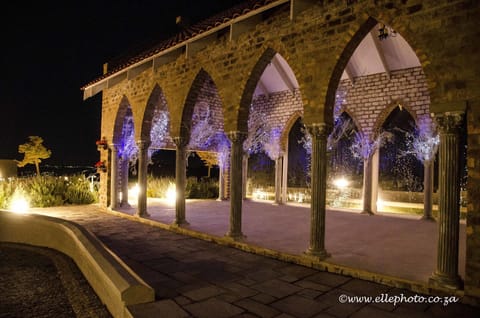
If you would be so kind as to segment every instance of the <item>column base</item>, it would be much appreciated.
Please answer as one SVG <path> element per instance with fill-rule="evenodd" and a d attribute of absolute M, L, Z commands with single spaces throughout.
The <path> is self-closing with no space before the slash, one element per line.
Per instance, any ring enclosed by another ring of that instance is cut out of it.
<path fill-rule="evenodd" d="M 246 240 L 247 236 L 243 235 L 243 233 L 231 233 L 230 231 L 225 234 L 225 238 L 238 242 L 242 242 Z"/>
<path fill-rule="evenodd" d="M 142 212 L 144 213 L 137 211 L 134 215 L 134 216 L 139 217 L 145 218 L 146 217 L 150 217 L 150 214 L 147 212 Z"/>
<path fill-rule="evenodd" d="M 376 214 L 372 211 L 365 211 L 365 210 L 360 213 L 361 214 L 369 215 L 372 216 Z"/>
<path fill-rule="evenodd" d="M 454 277 L 435 271 L 429 279 L 429 282 L 428 282 L 431 287 L 437 287 L 451 289 L 462 289 L 463 287 L 463 282 L 459 275 L 455 275 Z"/>
<path fill-rule="evenodd" d="M 304 254 L 309 257 L 312 257 L 318 260 L 323 260 L 329 257 L 331 257 L 331 254 L 329 253 L 324 249 L 320 250 L 309 248 L 308 249 Z"/>
<path fill-rule="evenodd" d="M 434 218 L 431 216 L 427 216 L 423 215 L 420 220 L 431 221 L 436 221 L 435 218 Z"/>
<path fill-rule="evenodd" d="M 185 220 L 176 220 L 171 224 L 174 226 L 179 227 L 183 227 L 188 226 L 191 224 Z"/>
<path fill-rule="evenodd" d="M 227 201 L 227 198 L 217 198 L 216 201 L 222 202 L 223 201 Z"/>
<path fill-rule="evenodd" d="M 125 208 L 131 208 L 131 205 L 127 202 L 121 202 L 120 205 L 120 207 Z"/>

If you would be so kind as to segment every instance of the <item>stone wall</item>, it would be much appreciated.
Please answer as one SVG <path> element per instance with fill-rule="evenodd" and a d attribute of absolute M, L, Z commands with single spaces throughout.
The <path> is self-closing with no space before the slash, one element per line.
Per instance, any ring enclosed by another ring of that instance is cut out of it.
<path fill-rule="evenodd" d="M 340 109 L 346 111 L 356 123 L 358 129 L 365 134 L 374 138 L 392 110 L 399 105 L 409 112 L 416 121 L 421 118 L 431 122 L 429 107 L 430 105 L 430 99 L 426 79 L 421 68 L 414 68 L 391 72 L 391 78 L 387 77 L 386 73 L 382 73 L 356 78 L 353 85 L 349 80 L 344 80 L 340 82 L 339 90 L 345 91 L 344 100 Z"/>

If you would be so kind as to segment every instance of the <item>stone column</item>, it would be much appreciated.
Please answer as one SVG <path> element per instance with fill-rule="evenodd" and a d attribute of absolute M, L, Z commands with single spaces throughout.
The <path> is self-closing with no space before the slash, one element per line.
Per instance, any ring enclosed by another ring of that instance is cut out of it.
<path fill-rule="evenodd" d="M 221 164 L 219 167 L 219 181 L 218 185 L 219 189 L 219 195 L 217 201 L 223 201 L 225 198 L 225 190 L 224 169 L 223 165 Z"/>
<path fill-rule="evenodd" d="M 371 166 L 372 164 L 371 179 L 371 201 L 372 213 L 376 213 L 378 210 L 377 205 L 378 195 L 378 191 L 379 169 L 379 149 L 377 148 L 374 153 L 371 160 L 372 161 Z"/>
<path fill-rule="evenodd" d="M 178 226 L 188 225 L 185 215 L 186 208 L 185 199 L 186 177 L 186 161 L 187 157 L 186 148 L 187 142 L 186 138 L 180 137 L 176 137 L 172 139 L 176 145 L 176 194 L 175 217 L 174 224 Z"/>
<path fill-rule="evenodd" d="M 282 204 L 282 183 L 283 163 L 283 156 L 279 156 L 279 157 L 275 159 L 275 196 L 274 203 L 277 204 Z"/>
<path fill-rule="evenodd" d="M 122 157 L 121 160 L 121 186 L 122 198 L 120 204 L 121 207 L 130 207 L 130 205 L 128 201 L 128 190 L 129 170 L 129 162 L 128 158 Z"/>
<path fill-rule="evenodd" d="M 422 219 L 429 220 L 434 220 L 432 213 L 433 200 L 432 198 L 433 194 L 433 190 L 434 164 L 433 159 L 425 160 L 424 163 L 424 212 Z"/>
<path fill-rule="evenodd" d="M 288 145 L 283 156 L 283 163 L 282 182 L 282 202 L 283 204 L 287 204 L 288 200 Z"/>
<path fill-rule="evenodd" d="M 364 158 L 364 162 L 363 185 L 363 195 L 362 193 L 363 201 L 363 209 L 361 213 L 373 215 L 372 202 L 372 185 L 373 187 L 372 178 L 372 168 L 373 170 L 372 161 L 372 156 L 367 157 L 369 158 Z"/>
<path fill-rule="evenodd" d="M 439 229 L 437 260 L 437 267 L 429 281 L 430 285 L 456 289 L 462 287 L 462 282 L 458 272 L 459 236 L 460 196 L 460 169 L 459 165 L 460 155 L 460 130 L 463 118 L 463 112 L 436 114 L 435 117 L 438 125 L 440 141 L 439 148 L 439 212 L 438 231 Z"/>
<path fill-rule="evenodd" d="M 246 133 L 235 131 L 228 133 L 228 138 L 231 140 L 230 167 L 230 228 L 226 235 L 234 240 L 240 240 L 244 238 L 242 231 L 242 204 L 243 198 L 242 189 L 243 163 L 242 165 L 243 153 L 243 143 L 246 137 Z"/>
<path fill-rule="evenodd" d="M 148 150 L 150 143 L 149 141 L 137 140 L 138 154 L 138 185 L 139 189 L 138 196 L 138 201 L 137 210 L 135 216 L 142 217 L 148 217 L 149 215 L 147 212 L 147 174 L 148 154 Z"/>
<path fill-rule="evenodd" d="M 244 199 L 244 201 L 247 197 L 247 190 L 248 172 L 248 161 L 249 157 L 248 154 L 244 154 L 242 158 L 243 173 L 242 176 L 242 199 Z"/>
<path fill-rule="evenodd" d="M 325 248 L 325 225 L 326 207 L 327 171 L 327 138 L 331 129 L 328 125 L 322 123 L 306 126 L 312 138 L 311 169 L 311 220 L 310 245 L 305 254 L 316 257 L 320 259 L 326 259 L 329 255 Z"/>
<path fill-rule="evenodd" d="M 114 144 L 111 144 L 110 147 L 111 156 L 110 177 L 110 204 L 109 209 L 114 210 L 118 208 L 118 180 L 119 182 L 118 173 L 118 145 Z"/>

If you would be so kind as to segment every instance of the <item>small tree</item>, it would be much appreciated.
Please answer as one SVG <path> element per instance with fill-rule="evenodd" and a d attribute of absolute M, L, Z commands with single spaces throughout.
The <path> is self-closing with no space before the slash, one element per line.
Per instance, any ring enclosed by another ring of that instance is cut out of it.
<path fill-rule="evenodd" d="M 43 145 L 43 139 L 38 136 L 29 136 L 29 141 L 24 144 L 18 146 L 18 152 L 24 154 L 24 159 L 21 161 L 17 161 L 17 165 L 20 167 L 23 167 L 28 164 L 34 164 L 36 168 L 37 175 L 40 175 L 39 165 L 42 159 L 48 159 L 51 155 L 51 151 L 47 149 Z"/>

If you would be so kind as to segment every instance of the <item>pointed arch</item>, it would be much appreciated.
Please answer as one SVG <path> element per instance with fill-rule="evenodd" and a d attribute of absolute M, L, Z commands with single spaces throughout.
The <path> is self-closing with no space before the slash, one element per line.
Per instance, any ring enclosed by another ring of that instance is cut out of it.
<path fill-rule="evenodd" d="M 237 116 L 237 130 L 243 132 L 248 132 L 248 122 L 250 107 L 251 102 L 257 85 L 265 69 L 277 52 L 269 47 L 261 56 L 258 60 L 250 73 L 250 75 L 245 85 L 240 102 L 240 105 Z"/>
<path fill-rule="evenodd" d="M 282 132 L 282 134 L 280 138 L 280 146 L 282 151 L 286 151 L 288 144 L 288 140 L 289 134 L 292 128 L 295 124 L 296 122 L 299 118 L 303 118 L 303 113 L 299 111 L 295 111 L 290 117 L 286 123 Z"/>
<path fill-rule="evenodd" d="M 150 141 L 150 134 L 152 129 L 153 121 L 156 109 L 158 109 L 169 112 L 169 109 L 163 91 L 159 85 L 160 84 L 155 84 L 149 96 L 143 116 L 142 125 L 140 134 L 141 140 Z"/>
<path fill-rule="evenodd" d="M 204 84 L 207 80 L 211 79 L 210 75 L 202 68 L 201 68 L 195 77 L 191 85 L 187 95 L 185 101 L 182 112 L 180 127 L 180 137 L 185 138 L 187 144 L 190 138 L 190 134 L 192 123 L 192 118 L 195 105 L 196 102 L 201 93 Z"/>
<path fill-rule="evenodd" d="M 129 116 L 133 116 L 131 105 L 127 97 L 124 95 L 121 100 L 115 117 L 113 131 L 112 136 L 112 140 L 114 144 L 118 144 L 121 143 L 123 135 L 122 136 L 124 121 L 125 117 Z"/>
<path fill-rule="evenodd" d="M 337 62 L 333 69 L 330 79 L 329 79 L 327 91 L 325 99 L 324 118 L 327 120 L 333 118 L 334 104 L 335 104 L 336 92 L 339 85 L 342 74 L 348 63 L 351 57 L 361 42 L 378 22 L 373 17 L 368 17 L 368 19 L 364 22 L 346 45 L 340 56 L 337 60 Z"/>
<path fill-rule="evenodd" d="M 378 116 L 376 121 L 373 127 L 372 134 L 372 140 L 375 140 L 377 136 L 381 133 L 382 127 L 389 116 L 398 106 L 402 109 L 405 109 L 414 120 L 415 124 L 418 125 L 418 119 L 415 112 L 414 112 L 409 104 L 404 102 L 404 101 L 399 99 L 391 102 Z"/>

